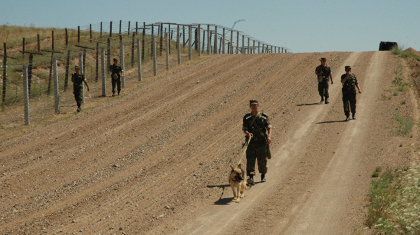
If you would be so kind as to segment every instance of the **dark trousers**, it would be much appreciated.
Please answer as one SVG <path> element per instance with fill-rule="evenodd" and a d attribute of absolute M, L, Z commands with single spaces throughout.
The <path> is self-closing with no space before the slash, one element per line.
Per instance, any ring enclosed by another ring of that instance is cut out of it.
<path fill-rule="evenodd" d="M 121 88 L 121 79 L 119 78 L 117 79 L 112 79 L 112 93 L 115 94 L 115 88 L 117 85 L 117 90 L 118 94 L 120 94 Z"/>
<path fill-rule="evenodd" d="M 80 107 L 82 103 L 83 98 L 82 95 L 82 91 L 83 87 L 82 87 L 76 86 L 78 87 L 74 87 L 73 91 L 76 102 L 78 107 Z"/>
<path fill-rule="evenodd" d="M 328 91 L 329 85 L 327 81 L 322 81 L 324 82 L 319 82 L 318 84 L 318 88 L 319 94 L 322 98 L 325 97 L 325 98 L 329 98 L 329 93 Z"/>
<path fill-rule="evenodd" d="M 257 160 L 259 174 L 260 173 L 265 175 L 267 171 L 267 145 L 264 143 L 257 143 L 253 144 L 251 142 L 247 149 L 246 153 L 247 163 L 247 172 L 248 176 L 255 175 L 255 164 Z"/>
<path fill-rule="evenodd" d="M 356 113 L 356 93 L 354 92 L 343 92 L 343 96 L 342 96 L 344 112 L 346 116 L 349 116 L 351 110 L 352 115 Z"/>

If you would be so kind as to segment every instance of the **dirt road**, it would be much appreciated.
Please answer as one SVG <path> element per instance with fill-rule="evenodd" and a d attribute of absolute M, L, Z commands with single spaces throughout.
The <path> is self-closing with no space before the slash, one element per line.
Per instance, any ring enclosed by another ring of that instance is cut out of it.
<path fill-rule="evenodd" d="M 0 158 L 0 231 L 5 234 L 27 233 L 146 234 L 351 234 L 356 230 L 362 230 L 367 204 L 366 198 L 373 170 L 378 166 L 391 169 L 409 164 L 418 141 L 418 135 L 398 136 L 394 133 L 398 126 L 394 119 L 396 113 L 418 120 L 417 100 L 411 91 L 392 95 L 393 83 L 398 66 L 404 68 L 404 63 L 389 52 L 331 52 L 325 53 L 236 55 L 226 55 L 203 57 L 180 66 L 161 76 L 150 78 L 125 92 L 126 95 L 62 119 L 42 128 L 36 128 L 9 139 L 1 139 Z M 243 136 L 241 129 L 243 115 L 248 111 L 248 99 L 259 99 L 261 109 L 270 115 L 273 127 L 272 158 L 269 162 L 267 182 L 255 184 L 240 203 L 232 203 L 232 193 L 227 183 L 230 164 L 235 165 L 239 161 Z M 363 93 L 358 96 L 357 119 L 345 123 L 342 107 L 340 77 L 346 65 L 351 65 L 359 80 Z M 320 57 L 327 57 L 333 72 L 334 84 L 330 86 L 331 104 L 319 104 L 314 71 Z"/>

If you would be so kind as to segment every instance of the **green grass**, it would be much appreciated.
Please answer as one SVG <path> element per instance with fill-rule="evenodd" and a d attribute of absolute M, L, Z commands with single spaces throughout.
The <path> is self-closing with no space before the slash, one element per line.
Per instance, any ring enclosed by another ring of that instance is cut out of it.
<path fill-rule="evenodd" d="M 387 170 L 382 174 L 380 178 L 372 180 L 371 184 L 371 188 L 368 195 L 368 199 L 370 203 L 368 207 L 368 217 L 365 224 L 373 230 L 373 234 L 400 234 L 411 235 L 420 234 L 420 223 L 419 219 L 420 209 L 420 182 L 420 171 L 419 166 L 411 168 L 407 166 L 402 169 L 393 171 Z"/>
<path fill-rule="evenodd" d="M 414 122 L 412 119 L 406 118 L 400 115 L 401 114 L 396 114 L 396 115 L 394 119 L 398 122 L 400 126 L 396 133 L 398 134 L 396 135 L 402 136 L 400 135 L 405 135 L 410 132 L 411 129 L 414 123 Z"/>
<path fill-rule="evenodd" d="M 412 53 L 408 50 L 401 46 L 394 46 L 391 50 L 392 53 L 401 57 L 402 58 L 406 59 L 409 58 L 414 58 L 419 61 L 420 61 L 420 57 L 419 56 Z"/>

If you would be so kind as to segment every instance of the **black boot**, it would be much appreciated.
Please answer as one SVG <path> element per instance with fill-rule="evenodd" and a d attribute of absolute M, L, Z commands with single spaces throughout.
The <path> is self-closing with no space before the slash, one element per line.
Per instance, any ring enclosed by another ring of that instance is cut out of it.
<path fill-rule="evenodd" d="M 265 175 L 266 174 L 261 174 L 261 182 L 266 182 Z"/>
<path fill-rule="evenodd" d="M 325 98 L 325 104 L 328 104 L 329 103 L 328 98 Z"/>
<path fill-rule="evenodd" d="M 250 175 L 247 181 L 248 184 L 252 186 L 253 185 L 255 185 L 254 178 L 253 180 L 253 175 Z"/>

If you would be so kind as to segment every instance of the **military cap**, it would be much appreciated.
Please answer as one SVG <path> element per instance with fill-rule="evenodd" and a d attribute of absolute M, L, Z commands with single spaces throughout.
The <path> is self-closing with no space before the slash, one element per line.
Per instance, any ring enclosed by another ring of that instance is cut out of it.
<path fill-rule="evenodd" d="M 118 59 L 114 58 L 113 61 L 118 61 Z"/>
<path fill-rule="evenodd" d="M 258 104 L 258 101 L 256 100 L 250 100 L 250 105 L 253 104 Z"/>
<path fill-rule="evenodd" d="M 78 69 L 79 67 L 80 66 L 75 66 L 75 69 Z"/>
<path fill-rule="evenodd" d="M 345 70 L 351 69 L 351 66 L 345 66 Z"/>
<path fill-rule="evenodd" d="M 326 61 L 326 58 L 320 58 L 320 61 Z"/>

